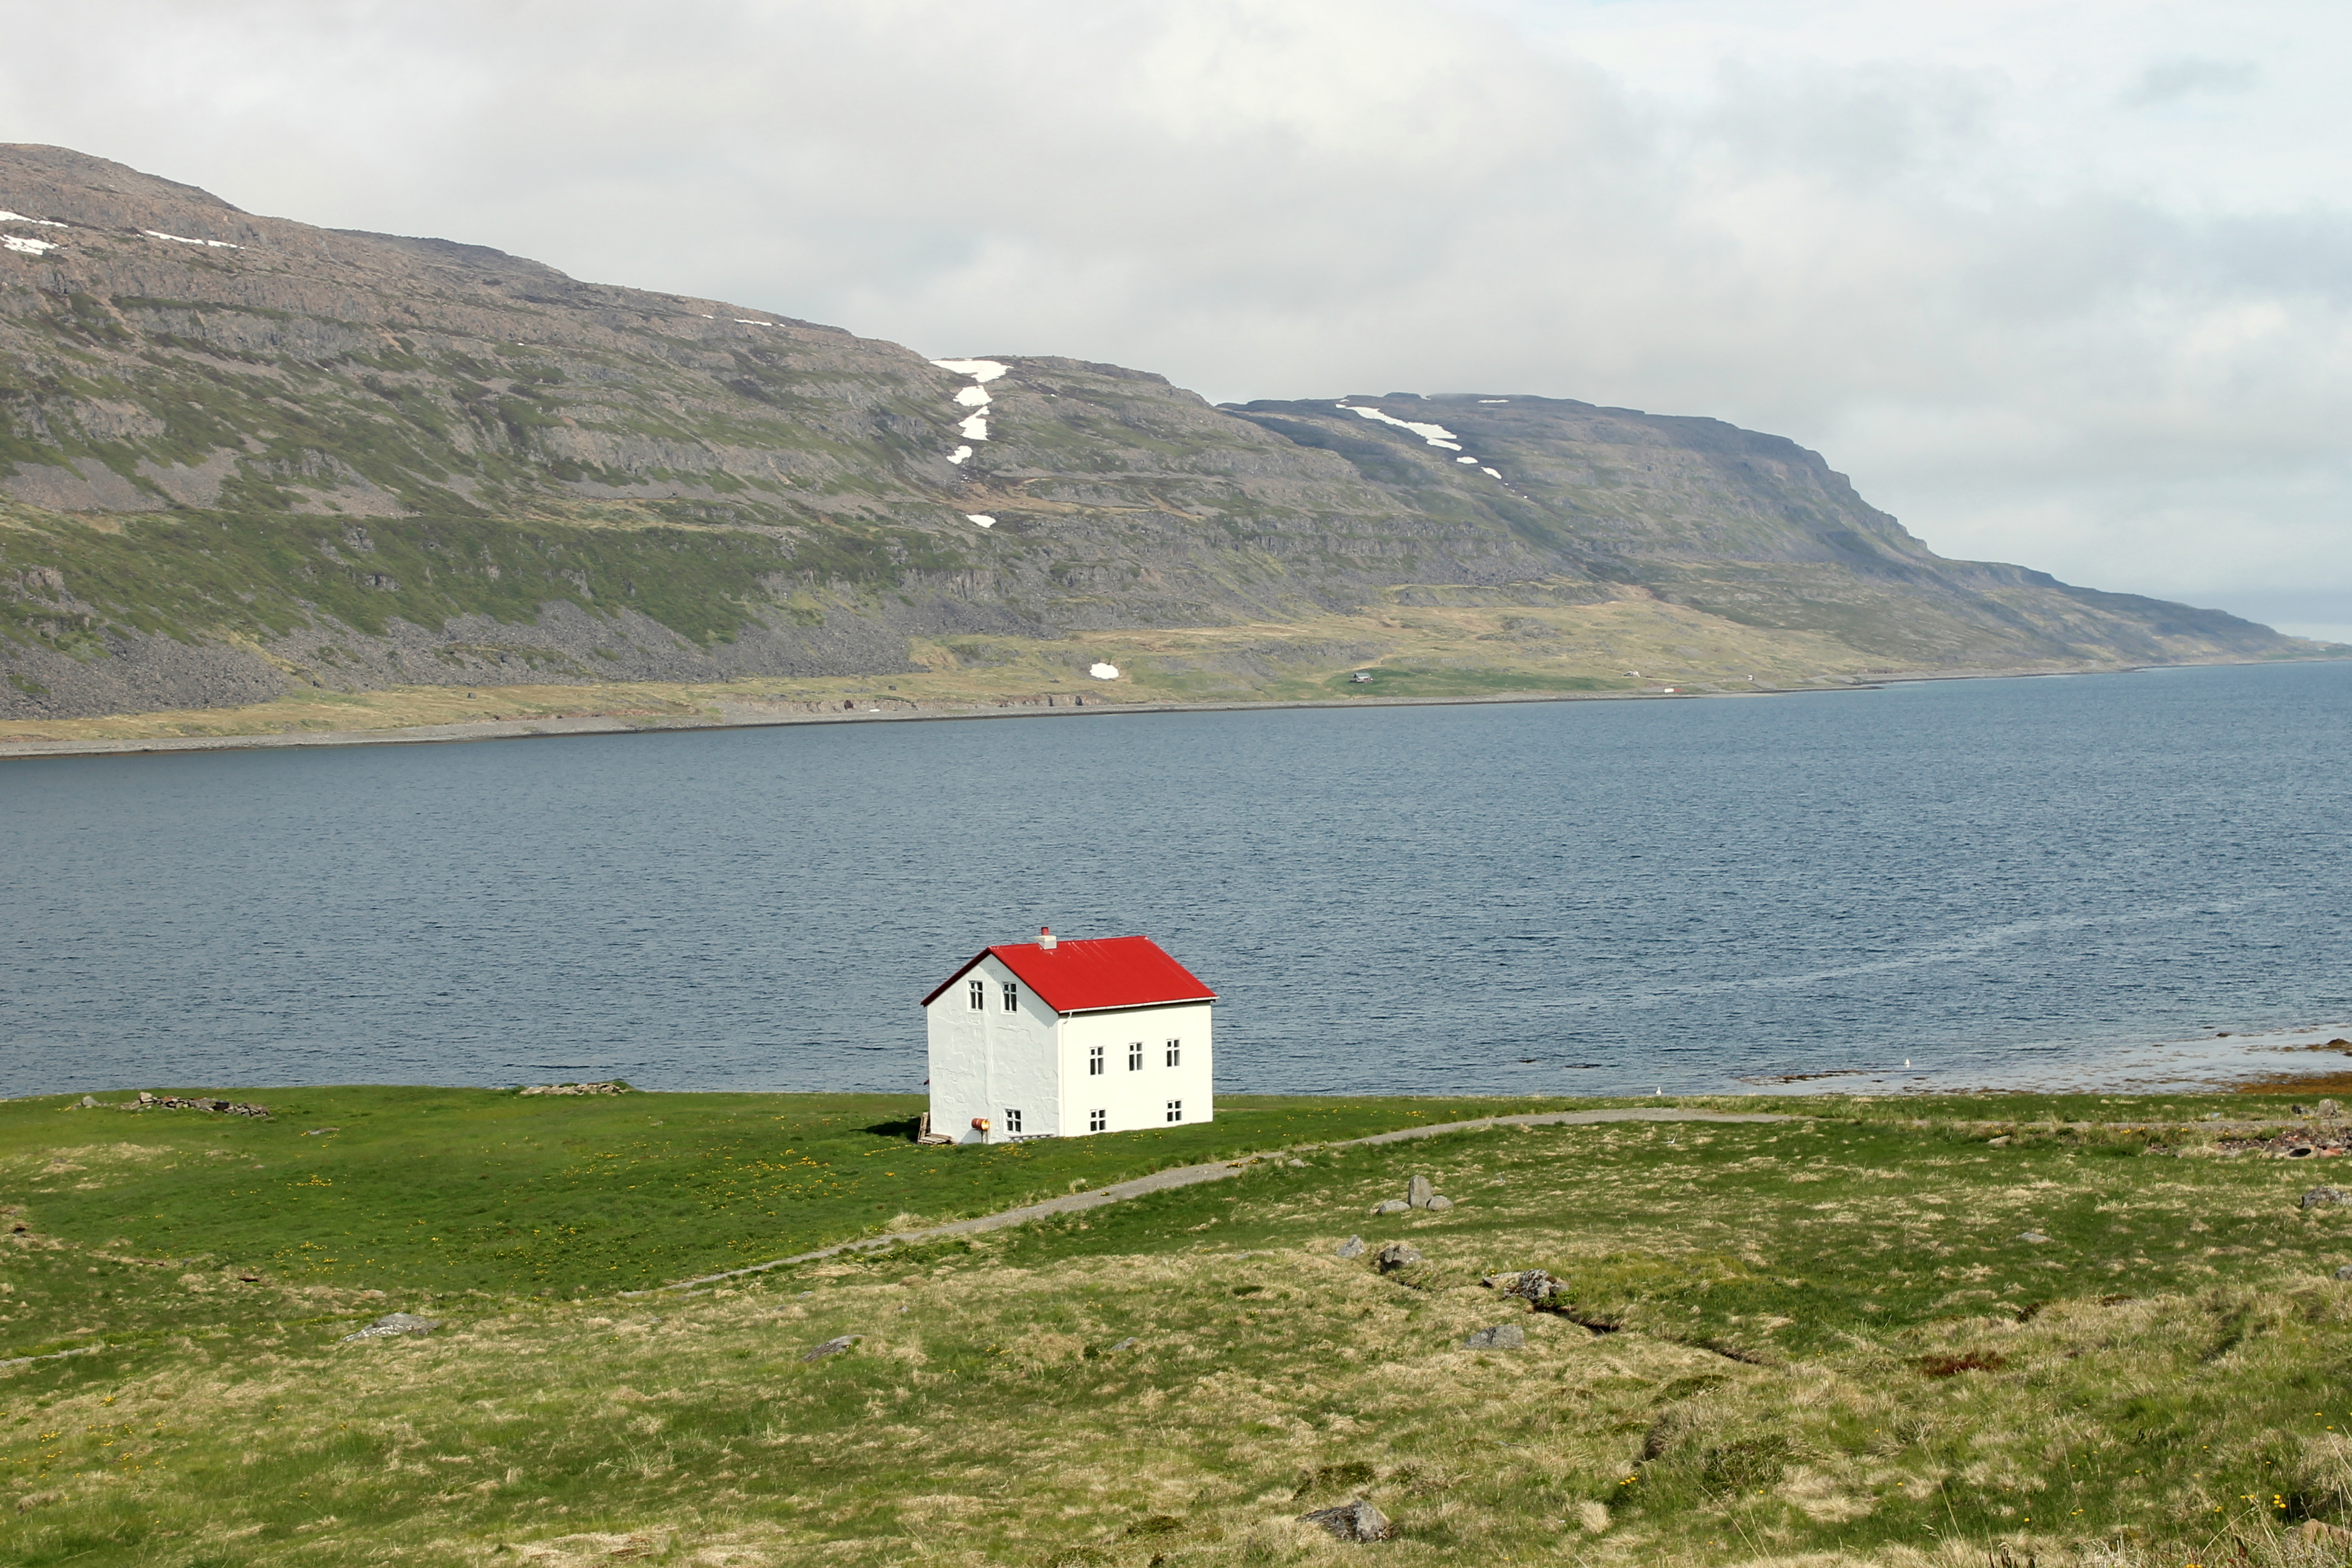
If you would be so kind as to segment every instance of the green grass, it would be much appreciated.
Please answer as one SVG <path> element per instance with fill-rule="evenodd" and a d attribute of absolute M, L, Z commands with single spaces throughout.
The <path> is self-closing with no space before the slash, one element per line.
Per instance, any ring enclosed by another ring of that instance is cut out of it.
<path fill-rule="evenodd" d="M 1258 1163 L 1240 1176 L 1001 1233 L 798 1267 L 689 1294 L 621 1297 L 615 1278 L 673 1278 L 864 1230 L 892 1215 L 991 1207 L 1161 1164 L 1470 1114 L 1494 1102 L 1229 1099 L 1211 1127 L 995 1150 L 916 1151 L 903 1134 L 911 1101 L 884 1097 L 672 1096 L 540 1100 L 453 1089 L 278 1090 L 274 1123 L 0 1105 L 0 1154 L 25 1232 L 7 1238 L 0 1309 L 19 1348 L 103 1341 L 104 1352 L 13 1369 L 0 1384 L 0 1511 L 13 1563 L 427 1562 L 1242 1563 L 1357 1561 L 1295 1516 L 1363 1493 L 1398 1522 L 1381 1560 L 2002 1564 L 2341 1563 L 2352 1521 L 2352 1211 L 2295 1203 L 2334 1163 L 2215 1156 L 2204 1112 L 2280 1116 L 2270 1097 L 1738 1100 L 1801 1117 L 1780 1124 L 1616 1124 L 1477 1132 Z M 1481 1277 L 1536 1266 L 1569 1282 L 1565 1314 L 1532 1313 Z M 396 1307 L 446 1320 L 430 1339 L 339 1343 L 356 1320 Z M 1345 1237 L 1413 1242 L 1424 1262 L 1391 1278 L 1332 1252 Z M 1446 1214 L 1370 1215 L 1419 1172 L 1458 1203 Z M 1472 1352 L 1462 1337 L 1501 1321 L 1526 1328 L 1525 1349 Z M 848 1354 L 800 1359 L 836 1334 L 865 1336 Z"/>

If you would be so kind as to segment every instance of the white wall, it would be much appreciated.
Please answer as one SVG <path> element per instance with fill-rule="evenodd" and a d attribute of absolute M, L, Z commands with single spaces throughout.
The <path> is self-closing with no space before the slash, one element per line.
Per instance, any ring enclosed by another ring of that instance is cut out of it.
<path fill-rule="evenodd" d="M 1168 1101 L 1181 1101 L 1183 1123 L 1213 1120 L 1211 1005 L 1201 1003 L 1058 1016 L 1022 986 L 1015 1013 L 1003 1009 L 1003 986 L 1019 981 L 993 956 L 983 959 L 927 1008 L 932 1131 L 962 1143 L 1008 1142 L 1005 1111 L 1016 1108 L 1024 1113 L 1020 1137 L 1086 1135 L 1091 1110 L 1108 1111 L 1108 1131 L 1168 1127 Z M 968 986 L 975 977 L 986 984 L 986 1008 L 975 1012 L 969 1005 Z M 1105 1073 L 1088 1073 L 1089 1047 L 1105 1047 Z M 1129 1070 L 1128 1046 L 1138 1040 L 1143 1044 L 1142 1068 Z M 1165 1065 L 1166 1042 L 1181 1040 L 1180 1066 Z M 991 1121 L 985 1134 L 970 1126 L 975 1117 Z"/>
<path fill-rule="evenodd" d="M 1167 1101 L 1181 1100 L 1184 1123 L 1213 1121 L 1213 1047 L 1210 1003 L 1192 1004 L 1076 1015 L 1064 1021 L 1061 1042 L 1063 1106 L 1061 1122 L 1067 1133 L 1083 1134 L 1088 1130 L 1088 1110 L 1101 1109 L 1109 1111 L 1108 1131 L 1129 1131 L 1167 1126 Z M 1090 1047 L 1105 1047 L 1105 1072 L 1098 1077 L 1088 1074 Z M 1179 1067 L 1165 1066 L 1165 1043 L 1172 1037 L 1182 1041 Z M 1144 1047 L 1141 1069 L 1129 1069 L 1129 1045 L 1139 1040 Z"/>
<path fill-rule="evenodd" d="M 963 1142 L 997 1142 L 1008 1140 L 1005 1111 L 1015 1108 L 1023 1112 L 1020 1138 L 1072 1131 L 1061 1120 L 1056 1044 L 1062 1021 L 992 955 L 982 960 L 927 1008 L 932 1130 Z M 969 1006 L 968 987 L 975 977 L 986 984 L 986 1007 L 977 1012 Z M 1019 985 L 1017 1012 L 1006 1012 L 1003 1005 L 1003 985 Z M 984 1134 L 970 1126 L 974 1117 L 989 1120 L 992 1129 Z"/>

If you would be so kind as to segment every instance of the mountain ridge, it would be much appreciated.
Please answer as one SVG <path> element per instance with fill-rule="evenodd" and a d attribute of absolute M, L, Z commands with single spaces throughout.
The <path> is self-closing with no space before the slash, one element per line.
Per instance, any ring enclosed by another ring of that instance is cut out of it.
<path fill-rule="evenodd" d="M 1512 394 L 1399 395 L 1213 405 L 1152 372 L 1045 354 L 934 363 L 901 345 L 727 302 L 589 282 L 486 246 L 311 226 L 247 213 L 205 191 L 64 149 L 0 145 L 0 720 L 247 704 L 299 689 L 919 675 L 919 639 L 978 636 L 1049 641 L 1113 631 L 1275 624 L 1424 604 L 1568 608 L 1647 595 L 1771 636 L 1825 635 L 1883 669 L 2080 666 L 2303 656 L 2318 648 L 2223 613 L 2071 586 L 2021 566 L 1943 561 L 1797 443 L 1712 420 Z"/>

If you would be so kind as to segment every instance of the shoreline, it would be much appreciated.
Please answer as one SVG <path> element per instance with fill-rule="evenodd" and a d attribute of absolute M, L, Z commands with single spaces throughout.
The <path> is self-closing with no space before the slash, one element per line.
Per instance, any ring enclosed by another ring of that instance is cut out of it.
<path fill-rule="evenodd" d="M 0 741 L 0 762 L 54 758 L 348 746 L 442 744 L 511 740 L 766 729 L 790 726 L 1295 710 L 1322 710 L 1604 701 L 1675 701 L 1776 697 L 1881 689 L 1893 685 L 1947 680 L 2033 679 L 2137 673 L 2152 668 L 2214 668 L 2251 661 L 2213 661 L 2210 664 L 2138 665 L 2095 668 L 2050 668 L 1906 672 L 1844 680 L 1836 685 L 1738 689 L 1504 693 L 1464 696 L 1306 698 L 1193 701 L 1094 700 L 1084 693 L 1047 693 L 995 702 L 935 703 L 899 698 L 897 707 L 831 711 L 811 710 L 807 701 L 719 700 L 719 714 L 652 717 L 587 715 L 475 721 L 394 728 L 134 738 Z"/>

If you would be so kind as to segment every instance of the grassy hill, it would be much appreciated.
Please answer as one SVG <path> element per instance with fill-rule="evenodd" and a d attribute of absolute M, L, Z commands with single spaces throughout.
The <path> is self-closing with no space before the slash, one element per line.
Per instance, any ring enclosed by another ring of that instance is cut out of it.
<path fill-rule="evenodd" d="M 2270 1097 L 1729 1101 L 1792 1115 L 1768 1124 L 1628 1122 L 1475 1132 L 1350 1150 L 1310 1144 L 1496 1109 L 1495 1102 L 1230 1099 L 1210 1127 L 993 1149 L 920 1150 L 906 1135 L 915 1101 L 887 1097 L 635 1095 L 600 1100 L 389 1088 L 268 1091 L 272 1121 L 75 1108 L 63 1098 L 0 1104 L 0 1162 L 13 1205 L 0 1258 L 0 1327 L 16 1355 L 105 1348 L 10 1366 L 0 1384 L 0 1466 L 11 1562 L 106 1563 L 493 1562 L 1193 1563 L 1574 1560 L 1591 1563 L 2341 1563 L 2352 1532 L 2343 1367 L 2352 1353 L 2352 1211 L 2299 1203 L 2329 1165 L 2227 1152 L 2293 1119 Z M 824 1241 L 988 1208 L 1212 1154 L 1298 1146 L 1235 1177 L 1019 1229 L 775 1271 L 692 1292 L 622 1292 Z M 1395 1521 L 1395 1541 L 1342 1547 L 1297 1517 L 1360 1495 Z M 1559 1311 L 1537 1312 L 1483 1281 L 1538 1267 L 1567 1282 Z M 394 1308 L 443 1321 L 430 1337 L 346 1342 L 341 1336 Z M 1423 1261 L 1390 1274 L 1335 1250 L 1348 1237 L 1414 1244 Z M 1419 1173 L 1457 1202 L 1446 1214 L 1371 1215 Z M 1468 1334 L 1518 1326 L 1523 1346 L 1466 1349 Z"/>
<path fill-rule="evenodd" d="M 2316 648 L 2221 613 L 2071 587 L 2019 567 L 1942 561 L 1804 448 L 1723 424 L 1528 395 L 1392 395 L 1217 407 L 1150 373 L 1047 355 L 1005 355 L 985 385 L 897 345 L 734 304 L 592 284 L 478 245 L 326 230 L 246 213 L 202 191 L 60 148 L 0 145 L 0 720 L 64 720 L 168 709 L 230 709 L 315 691 L 893 677 L 932 682 L 941 644 L 992 637 L 1040 643 L 1077 680 L 1105 635 L 1355 620 L 1358 633 L 1418 608 L 1595 612 L 1628 599 L 1681 606 L 1741 647 L 1737 658 L 1697 658 L 1690 677 L 1743 680 L 1758 668 L 1953 669 L 2305 656 Z M 1253 694 L 1391 658 L 1473 689 L 1545 690 L 1590 676 L 1539 635 L 1444 653 L 1399 638 L 1291 639 L 1299 662 L 1270 674 L 1233 658 L 1217 672 Z"/>

